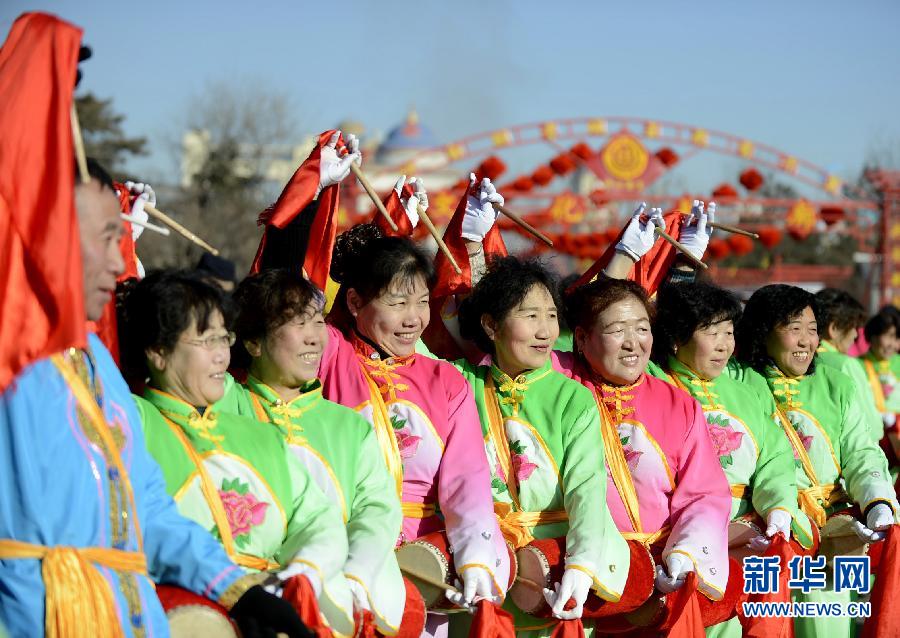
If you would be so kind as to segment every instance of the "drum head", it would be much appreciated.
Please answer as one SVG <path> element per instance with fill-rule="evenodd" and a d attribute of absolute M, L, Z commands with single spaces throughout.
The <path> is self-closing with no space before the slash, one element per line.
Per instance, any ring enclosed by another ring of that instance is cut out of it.
<path fill-rule="evenodd" d="M 744 557 L 758 554 L 747 546 L 751 540 L 763 534 L 763 530 L 754 522 L 744 517 L 731 521 L 728 528 L 728 548 L 729 556 L 742 563 Z"/>
<path fill-rule="evenodd" d="M 856 519 L 848 514 L 836 514 L 829 517 L 825 525 L 821 530 L 821 538 L 819 554 L 825 556 L 830 564 L 834 556 L 842 555 L 849 556 L 861 556 L 867 554 L 868 544 L 860 538 L 853 529 L 852 524 Z"/>
<path fill-rule="evenodd" d="M 207 606 L 199 605 L 184 605 L 170 610 L 167 614 L 169 625 L 169 631 L 172 638 L 237 638 L 237 634 L 228 617 Z"/>
<path fill-rule="evenodd" d="M 422 540 L 402 544 L 395 551 L 397 562 L 404 574 L 418 589 L 427 608 L 431 609 L 444 598 L 445 591 L 416 577 L 414 574 L 418 573 L 428 577 L 432 580 L 449 584 L 449 562 L 440 550 L 432 544 Z"/>
<path fill-rule="evenodd" d="M 524 612 L 534 615 L 538 614 L 542 609 L 549 610 L 543 595 L 543 588 L 552 588 L 550 573 L 551 567 L 544 553 L 532 545 L 528 545 L 519 549 L 515 554 L 518 564 L 518 577 L 509 592 L 509 596 L 518 608 Z M 525 580 L 530 581 L 526 585 Z M 532 585 L 536 583 L 539 587 Z"/>

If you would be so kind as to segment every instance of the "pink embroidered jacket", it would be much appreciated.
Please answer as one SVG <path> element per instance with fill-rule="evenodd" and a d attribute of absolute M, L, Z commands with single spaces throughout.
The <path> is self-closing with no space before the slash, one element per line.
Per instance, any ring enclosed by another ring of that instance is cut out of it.
<path fill-rule="evenodd" d="M 495 517 L 490 486 L 490 475 L 477 408 L 469 385 L 453 365 L 418 354 L 394 358 L 382 358 L 376 350 L 355 335 L 349 338 L 333 326 L 329 326 L 329 338 L 319 369 L 324 397 L 360 412 L 372 423 L 387 464 L 400 488 L 404 518 L 400 540 L 411 540 L 437 530 L 446 529 L 457 571 L 461 572 L 467 567 L 483 567 L 492 575 L 496 594 L 505 596 L 510 568 L 508 554 Z"/>
<path fill-rule="evenodd" d="M 600 399 L 615 424 L 637 497 L 638 515 L 630 515 L 613 479 L 607 481 L 607 504 L 620 531 L 651 534 L 668 528 L 668 536 L 662 554 L 664 560 L 671 552 L 679 552 L 691 559 L 698 576 L 700 590 L 708 597 L 715 600 L 722 598 L 728 577 L 727 531 L 731 510 L 731 491 L 708 434 L 705 418 L 699 403 L 685 392 L 644 373 L 636 383 L 628 386 L 613 386 L 601 382 L 569 352 L 553 352 L 554 368 L 586 386 Z"/>

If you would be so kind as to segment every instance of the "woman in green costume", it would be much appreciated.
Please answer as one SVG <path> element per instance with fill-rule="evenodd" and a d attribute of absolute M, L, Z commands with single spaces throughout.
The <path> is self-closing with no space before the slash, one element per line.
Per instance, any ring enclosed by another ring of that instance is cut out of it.
<path fill-rule="evenodd" d="M 819 338 L 814 310 L 815 298 L 811 293 L 793 286 L 774 284 L 760 288 L 750 297 L 736 331 L 738 355 L 742 362 L 763 376 L 777 404 L 777 414 L 794 453 L 800 507 L 821 529 L 829 515 L 854 503 L 859 506 L 863 521 L 853 523 L 857 534 L 867 542 L 882 540 L 886 529 L 893 524 L 898 510 L 893 487 L 886 472 L 884 455 L 871 439 L 863 413 L 854 398 L 855 389 L 849 377 L 830 367 L 814 365 Z M 837 637 L 851 634 L 850 618 L 797 618 L 794 625 L 799 635 L 825 635 Z M 805 595 L 795 591 L 796 599 L 820 602 L 846 601 L 850 593 L 815 590 Z"/>
<path fill-rule="evenodd" d="M 495 261 L 460 308 L 460 334 L 491 355 L 478 365 L 461 362 L 456 363 L 473 388 L 492 474 L 492 491 L 502 532 L 517 549 L 533 539 L 566 537 L 565 571 L 555 591 L 544 591 L 556 619 L 580 618 L 589 591 L 610 602 L 620 598 L 629 568 L 629 551 L 606 506 L 606 475 L 599 413 L 589 390 L 552 369 L 550 355 L 559 333 L 557 287 L 552 277 L 538 264 L 510 257 Z M 550 636 L 557 621 L 523 614 L 508 598 L 505 607 L 514 613 L 517 635 Z M 577 605 L 567 612 L 563 607 L 571 596 Z M 584 629 L 589 636 L 593 627 L 589 625 Z"/>
<path fill-rule="evenodd" d="M 900 381 L 900 357 L 897 352 L 900 345 L 897 332 L 898 328 L 893 315 L 883 310 L 871 318 L 865 325 L 864 332 L 870 347 L 868 352 L 860 358 L 865 369 L 868 385 L 875 398 L 876 405 L 882 417 L 885 427 L 894 426 L 896 414 L 900 413 L 900 390 L 896 387 Z"/>
<path fill-rule="evenodd" d="M 325 399 L 316 374 L 328 336 L 323 314 L 323 293 L 298 273 L 280 269 L 268 270 L 243 280 L 235 293 L 237 340 L 235 366 L 249 370 L 245 383 L 236 386 L 222 402 L 224 408 L 275 426 L 294 455 L 301 461 L 322 490 L 342 512 L 350 547 L 343 570 L 354 598 L 356 612 L 371 611 L 381 634 L 395 635 L 404 613 L 405 587 L 393 552 L 400 530 L 402 516 L 393 481 L 385 465 L 371 425 L 354 410 Z"/>
<path fill-rule="evenodd" d="M 729 291 L 707 283 L 692 282 L 667 285 L 660 288 L 657 297 L 657 314 L 653 327 L 653 357 L 649 372 L 684 390 L 699 402 L 704 412 L 710 436 L 732 491 L 732 521 L 754 512 L 765 521 L 765 534 L 750 543 L 756 550 L 763 550 L 775 534 L 782 533 L 787 540 L 793 535 L 799 544 L 808 549 L 814 544 L 809 519 L 798 507 L 793 453 L 771 410 L 767 411 L 756 392 L 723 373 L 735 347 L 734 322 L 741 316 L 741 304 Z M 729 621 L 709 628 L 706 634 L 712 636 L 741 635 L 741 625 L 736 617 Z"/>
<path fill-rule="evenodd" d="M 147 383 L 143 396 L 136 399 L 149 450 L 162 469 L 168 491 L 181 513 L 214 533 L 234 561 L 249 570 L 278 572 L 270 588 L 277 590 L 292 577 L 302 575 L 310 581 L 326 621 L 337 634 L 347 635 L 353 632 L 352 597 L 342 574 L 349 546 L 339 510 L 329 502 L 274 428 L 265 428 L 256 421 L 220 410 L 217 404 L 233 382 L 226 372 L 235 335 L 227 330 L 230 312 L 222 292 L 191 274 L 164 271 L 150 275 L 135 286 L 126 299 L 123 326 L 123 362 L 133 381 Z"/>

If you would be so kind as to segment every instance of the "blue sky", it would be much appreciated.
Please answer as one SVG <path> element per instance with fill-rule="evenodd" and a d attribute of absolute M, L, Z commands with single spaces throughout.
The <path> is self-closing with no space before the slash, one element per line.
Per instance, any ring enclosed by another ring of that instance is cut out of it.
<path fill-rule="evenodd" d="M 501 126 L 567 116 L 635 115 L 687 123 L 729 132 L 772 145 L 846 176 L 854 175 L 871 149 L 900 144 L 900 45 L 897 40 L 900 2 L 883 0 L 856 3 L 832 1 L 678 2 L 419 1 L 273 2 L 142 2 L 5 0 L 0 7 L 0 33 L 5 33 L 19 12 L 38 9 L 52 12 L 84 28 L 95 57 L 85 66 L 84 87 L 102 97 L 113 97 L 116 108 L 127 115 L 126 132 L 150 137 L 152 156 L 136 161 L 131 168 L 157 174 L 171 166 L 162 139 L 176 137 L 189 97 L 211 82 L 246 77 L 287 92 L 295 104 L 298 135 L 323 130 L 348 116 L 385 131 L 401 120 L 412 102 L 441 142 Z M 735 170 L 708 162 L 688 176 L 690 181 L 719 182 Z"/>

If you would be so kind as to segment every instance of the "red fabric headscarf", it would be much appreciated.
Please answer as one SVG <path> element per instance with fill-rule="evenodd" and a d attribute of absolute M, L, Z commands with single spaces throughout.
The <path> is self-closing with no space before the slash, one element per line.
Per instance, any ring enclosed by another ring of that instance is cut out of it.
<path fill-rule="evenodd" d="M 82 30 L 57 18 L 43 13 L 26 13 L 16 20 L 0 52 L 0 161 L 0 390 L 4 389 L 21 370 L 30 363 L 70 347 L 86 347 L 86 334 L 80 242 L 74 199 L 75 171 L 70 116 Z"/>

